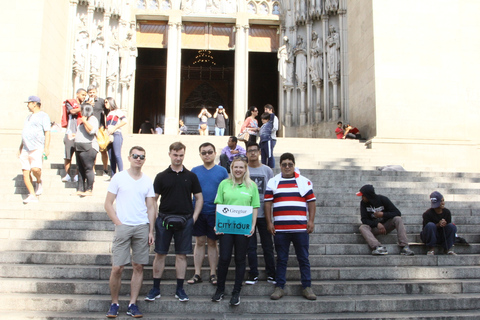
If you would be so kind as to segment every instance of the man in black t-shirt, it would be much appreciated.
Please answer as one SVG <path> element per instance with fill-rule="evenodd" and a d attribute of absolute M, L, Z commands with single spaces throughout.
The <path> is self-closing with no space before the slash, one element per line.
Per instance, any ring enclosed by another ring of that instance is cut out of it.
<path fill-rule="evenodd" d="M 187 264 L 186 255 L 192 253 L 192 237 L 193 225 L 197 219 L 203 206 L 203 199 L 202 190 L 197 176 L 183 166 L 186 146 L 179 142 L 175 142 L 169 146 L 169 155 L 171 159 L 171 165 L 165 170 L 157 175 L 154 181 L 154 188 L 156 200 L 161 196 L 158 215 L 155 226 L 156 233 L 155 246 L 155 258 L 153 264 L 153 275 L 154 285 L 146 297 L 145 301 L 153 301 L 157 298 L 160 298 L 160 283 L 165 265 L 165 259 L 168 252 L 172 237 L 174 237 L 175 245 L 176 262 L 175 262 L 177 285 L 175 297 L 182 301 L 188 301 L 189 299 L 183 288 Z M 181 226 L 173 226 L 167 221 L 170 216 L 184 217 L 185 221 Z M 195 207 L 193 207 L 192 200 L 192 193 L 195 198 Z"/>

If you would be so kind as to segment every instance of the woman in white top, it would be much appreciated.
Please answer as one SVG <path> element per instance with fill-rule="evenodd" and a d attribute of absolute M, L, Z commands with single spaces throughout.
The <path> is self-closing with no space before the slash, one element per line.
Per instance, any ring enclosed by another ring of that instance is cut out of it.
<path fill-rule="evenodd" d="M 114 141 L 108 146 L 108 152 L 110 160 L 111 170 L 111 177 L 115 174 L 118 166 L 118 172 L 123 171 L 123 162 L 121 156 L 121 150 L 123 142 L 123 137 L 120 128 L 126 124 L 127 120 L 124 112 L 119 109 L 118 108 L 115 101 L 112 97 L 105 98 L 105 106 L 109 111 L 109 112 L 106 118 L 106 127 L 109 134 L 113 135 Z"/>

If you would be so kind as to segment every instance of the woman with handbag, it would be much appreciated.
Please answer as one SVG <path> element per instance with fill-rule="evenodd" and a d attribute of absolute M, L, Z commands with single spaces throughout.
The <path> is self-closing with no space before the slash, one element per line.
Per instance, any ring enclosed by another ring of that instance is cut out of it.
<path fill-rule="evenodd" d="M 258 115 L 258 110 L 255 106 L 251 106 L 247 112 L 247 116 L 244 122 L 241 127 L 240 134 L 248 134 L 248 140 L 246 137 L 242 140 L 245 141 L 246 146 L 249 142 L 256 142 L 257 134 L 259 130 L 258 123 L 259 122 L 255 119 Z"/>
<path fill-rule="evenodd" d="M 78 182 L 76 195 L 83 196 L 91 196 L 92 192 L 95 175 L 93 169 L 95 163 L 95 159 L 99 149 L 98 143 L 96 137 L 96 133 L 98 129 L 98 119 L 93 114 L 93 108 L 90 104 L 81 105 L 81 115 L 82 113 L 81 122 L 77 128 L 77 132 L 75 136 L 75 148 L 76 160 L 78 168 Z"/>
<path fill-rule="evenodd" d="M 105 99 L 105 106 L 109 111 L 106 120 L 106 127 L 109 134 L 113 136 L 113 141 L 108 147 L 108 154 L 110 159 L 111 171 L 111 178 L 116 172 L 118 166 L 118 172 L 123 171 L 123 162 L 121 156 L 121 150 L 123 142 L 123 137 L 121 131 L 121 127 L 127 124 L 127 120 L 124 112 L 120 110 L 117 106 L 115 101 L 113 97 L 109 97 Z"/>
<path fill-rule="evenodd" d="M 240 293 L 246 269 L 246 258 L 248 245 L 250 238 L 254 232 L 257 218 L 257 209 L 260 205 L 258 189 L 257 185 L 249 178 L 250 176 L 247 163 L 247 159 L 245 155 L 234 156 L 231 164 L 229 177 L 220 183 L 214 203 L 219 204 L 246 206 L 253 207 L 252 222 L 252 227 L 248 235 L 226 234 L 217 233 L 219 236 L 219 252 L 217 288 L 215 293 L 212 297 L 212 301 L 219 302 L 224 296 L 226 278 L 232 255 L 233 248 L 235 248 L 234 254 L 235 264 L 235 281 L 230 304 L 235 306 L 240 304 Z M 232 218 L 233 222 L 236 218 Z"/>
<path fill-rule="evenodd" d="M 200 118 L 199 128 L 198 128 L 200 136 L 201 135 L 209 135 L 208 124 L 207 122 L 209 117 L 210 119 L 212 116 L 207 110 L 204 106 L 198 116 L 199 120 Z"/>

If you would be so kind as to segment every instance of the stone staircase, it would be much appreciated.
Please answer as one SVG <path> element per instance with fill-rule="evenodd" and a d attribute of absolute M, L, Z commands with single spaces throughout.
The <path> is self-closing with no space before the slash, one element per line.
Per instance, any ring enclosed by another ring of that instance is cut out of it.
<path fill-rule="evenodd" d="M 216 289 L 207 282 L 185 286 L 191 301 L 182 304 L 175 297 L 174 255 L 169 255 L 162 285 L 162 298 L 153 303 L 139 302 L 139 307 L 148 319 L 344 319 L 480 319 L 480 174 L 472 173 L 438 172 L 425 166 L 426 171 L 380 172 L 375 167 L 390 164 L 401 164 L 406 168 L 424 165 L 411 162 L 392 162 L 389 155 L 378 156 L 355 141 L 283 139 L 277 143 L 276 155 L 292 150 L 297 156 L 297 164 L 304 175 L 312 180 L 317 198 L 316 232 L 311 235 L 310 258 L 312 269 L 313 289 L 318 296 L 317 301 L 308 301 L 301 297 L 300 277 L 295 256 L 291 256 L 287 273 L 287 296 L 278 301 L 268 299 L 274 287 L 265 281 L 266 275 L 261 273 L 259 282 L 254 286 L 244 285 L 239 307 L 230 307 L 227 301 L 212 303 L 209 299 Z M 80 198 L 73 196 L 75 184 L 59 181 L 64 174 L 62 133 L 53 134 L 51 156 L 44 163 L 43 175 L 45 190 L 38 203 L 23 205 L 21 200 L 25 191 L 19 163 L 14 156 L 20 140 L 19 134 L 1 134 L 0 164 L 3 170 L 0 185 L 0 294 L 4 306 L 0 319 L 104 319 L 110 300 L 108 284 L 113 226 L 102 208 L 108 183 L 97 175 L 92 198 Z M 390 252 L 388 256 L 373 256 L 359 233 L 359 199 L 354 193 L 365 183 L 373 183 L 378 193 L 387 195 L 401 210 L 412 248 L 417 255 L 410 257 L 400 256 L 395 233 L 380 237 Z M 445 196 L 447 207 L 452 211 L 459 233 L 471 246 L 455 246 L 458 256 L 426 256 L 426 248 L 420 244 L 421 215 L 429 205 L 428 195 L 436 189 Z M 130 147 L 139 143 L 147 149 L 147 159 L 144 171 L 151 177 L 168 166 L 168 145 L 179 137 L 126 135 L 123 148 L 124 160 Z M 186 166 L 190 168 L 201 163 L 196 151 L 201 141 L 211 141 L 220 149 L 227 138 L 190 136 L 182 140 L 187 144 Z M 125 269 L 121 293 L 121 318 L 125 318 L 131 272 L 129 267 Z M 140 297 L 147 293 L 152 283 L 151 255 Z M 193 276 L 193 257 L 189 254 L 187 278 Z M 227 293 L 232 288 L 233 272 L 229 271 Z M 203 278 L 208 279 L 208 270 L 204 268 Z M 263 267 L 263 257 L 259 256 L 259 264 Z"/>

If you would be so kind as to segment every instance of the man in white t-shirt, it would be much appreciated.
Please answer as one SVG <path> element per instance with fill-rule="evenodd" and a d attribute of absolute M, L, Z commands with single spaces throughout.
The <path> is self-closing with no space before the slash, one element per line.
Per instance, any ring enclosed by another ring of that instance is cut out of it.
<path fill-rule="evenodd" d="M 121 285 L 121 276 L 125 265 L 132 262 L 133 269 L 130 298 L 127 314 L 133 317 L 143 317 L 136 303 L 143 280 L 143 269 L 149 260 L 149 246 L 154 243 L 154 228 L 156 215 L 155 204 L 155 195 L 152 180 L 140 171 L 145 162 L 145 151 L 142 147 L 136 146 L 130 149 L 128 159 L 130 166 L 128 170 L 117 173 L 110 182 L 105 202 L 105 209 L 109 217 L 115 225 L 115 234 L 112 251 L 112 269 L 109 283 L 112 301 L 107 317 L 112 318 L 117 317 L 119 308 L 118 298 Z M 116 211 L 113 205 L 116 200 Z M 130 248 L 132 252 L 132 260 L 130 256 Z"/>

